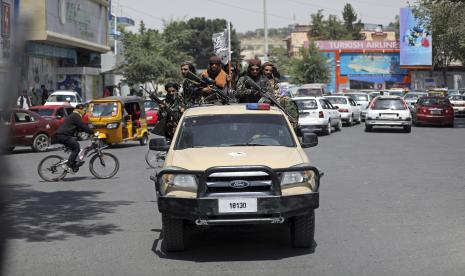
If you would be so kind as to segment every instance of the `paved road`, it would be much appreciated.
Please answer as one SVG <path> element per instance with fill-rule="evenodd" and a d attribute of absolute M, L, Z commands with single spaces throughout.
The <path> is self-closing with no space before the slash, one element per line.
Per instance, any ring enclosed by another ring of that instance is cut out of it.
<path fill-rule="evenodd" d="M 39 159 L 48 154 L 32 153 L 26 148 L 6 157 L 14 174 L 1 191 L 10 194 L 10 210 L 6 216 L 11 222 L 8 257 L 6 261 L 5 275 L 249 275 L 465 275 L 465 269 L 465 146 L 465 120 L 460 119 L 454 129 L 430 127 L 413 128 L 411 134 L 388 130 L 366 133 L 360 125 L 320 138 L 320 145 L 307 151 L 314 163 L 326 172 L 321 185 L 320 207 L 316 212 L 316 251 L 292 249 L 289 245 L 289 233 L 286 226 L 201 229 L 191 232 L 188 252 L 168 255 L 160 251 L 161 218 L 155 207 L 153 185 L 148 179 L 151 173 L 144 160 L 145 148 L 134 144 L 126 144 L 111 150 L 121 161 L 120 173 L 114 179 L 102 181 L 93 178 L 87 168 L 59 183 L 40 182 L 35 169 Z"/>

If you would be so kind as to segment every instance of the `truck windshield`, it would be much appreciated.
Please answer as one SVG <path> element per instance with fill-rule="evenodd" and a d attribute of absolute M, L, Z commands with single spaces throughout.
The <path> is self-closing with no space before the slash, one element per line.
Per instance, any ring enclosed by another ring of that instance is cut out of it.
<path fill-rule="evenodd" d="M 287 123 L 283 116 L 278 114 L 265 114 L 261 115 L 253 114 L 229 114 L 227 115 L 214 115 L 191 117 L 185 118 L 181 124 L 181 128 L 176 141 L 175 149 L 182 149 L 206 147 L 222 147 L 245 146 L 275 146 L 294 147 L 296 146 Z"/>

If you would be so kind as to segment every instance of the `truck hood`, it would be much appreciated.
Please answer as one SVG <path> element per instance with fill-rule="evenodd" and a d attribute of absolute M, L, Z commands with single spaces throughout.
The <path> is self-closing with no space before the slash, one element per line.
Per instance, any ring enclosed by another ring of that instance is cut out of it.
<path fill-rule="evenodd" d="M 174 166 L 192 170 L 205 170 L 211 167 L 218 166 L 235 166 L 258 165 L 264 165 L 273 168 L 284 168 L 307 162 L 308 158 L 301 156 L 306 154 L 303 151 L 300 153 L 297 147 L 283 147 L 261 146 L 250 146 L 246 147 L 226 147 L 195 148 L 172 151 L 172 155 L 167 157 L 165 166 Z"/>

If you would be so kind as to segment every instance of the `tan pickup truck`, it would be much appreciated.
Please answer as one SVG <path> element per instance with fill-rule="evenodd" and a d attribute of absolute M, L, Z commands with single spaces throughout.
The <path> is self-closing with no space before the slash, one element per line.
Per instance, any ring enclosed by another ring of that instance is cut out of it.
<path fill-rule="evenodd" d="M 162 169 L 150 178 L 155 182 L 158 208 L 162 215 L 162 249 L 169 251 L 184 251 L 184 237 L 185 225 L 230 225 L 288 223 L 291 228 L 291 239 L 294 247 L 312 247 L 314 239 L 314 211 L 319 205 L 319 188 L 321 173 L 316 167 L 312 166 L 303 148 L 315 146 L 319 143 L 317 136 L 312 133 L 303 133 L 301 139 L 296 135 L 285 114 L 280 110 L 267 104 L 237 104 L 222 106 L 195 107 L 186 110 L 178 126 L 172 142 L 168 145 L 164 137 L 155 138 L 150 140 L 150 150 L 167 151 L 165 162 Z"/>

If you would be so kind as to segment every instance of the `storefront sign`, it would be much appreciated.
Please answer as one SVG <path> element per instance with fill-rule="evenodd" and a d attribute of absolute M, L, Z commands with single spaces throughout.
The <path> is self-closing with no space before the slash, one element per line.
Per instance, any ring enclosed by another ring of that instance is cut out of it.
<path fill-rule="evenodd" d="M 417 18 L 415 18 L 410 8 L 401 8 L 400 11 L 400 66 L 432 66 L 432 39 L 431 32 L 427 30 Z"/>
<path fill-rule="evenodd" d="M 346 41 L 340 40 L 342 41 L 315 41 L 316 46 L 321 50 L 399 50 L 399 43 L 396 41 L 364 41 L 360 40 Z"/>
<path fill-rule="evenodd" d="M 90 0 L 47 0 L 46 12 L 47 16 L 47 31 L 53 32 L 67 36 L 80 39 L 100 45 L 105 45 L 107 29 L 107 9 L 102 5 Z"/>

